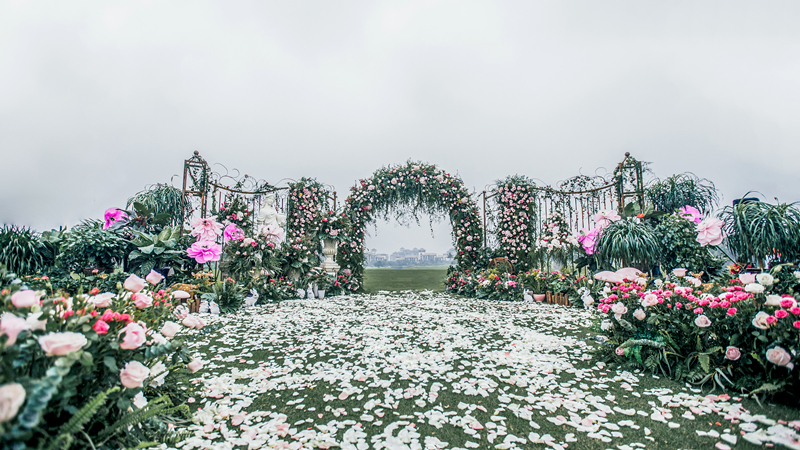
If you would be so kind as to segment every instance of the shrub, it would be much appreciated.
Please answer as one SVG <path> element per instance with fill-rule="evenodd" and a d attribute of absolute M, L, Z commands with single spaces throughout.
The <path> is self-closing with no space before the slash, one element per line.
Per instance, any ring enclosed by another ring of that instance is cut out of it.
<path fill-rule="evenodd" d="M 716 275 L 723 263 L 721 259 L 712 254 L 709 246 L 701 246 L 697 239 L 696 222 L 675 214 L 662 216 L 654 228 L 655 235 L 660 249 L 659 262 L 662 272 L 666 273 L 675 268 L 685 268 L 693 272 L 704 272 L 712 276 Z"/>
<path fill-rule="evenodd" d="M 645 222 L 634 219 L 612 221 L 601 233 L 594 250 L 595 256 L 601 260 L 609 263 L 616 268 L 627 267 L 633 267 L 646 271 L 656 265 L 660 252 L 657 237 L 652 228 Z"/>
<path fill-rule="evenodd" d="M 32 274 L 44 266 L 43 247 L 36 233 L 29 228 L 25 227 L 18 227 L 14 225 L 4 225 L 0 230 L 0 265 L 4 265 L 9 270 L 20 275 Z"/>
<path fill-rule="evenodd" d="M 81 271 L 86 268 L 95 268 L 103 272 L 110 272 L 116 267 L 122 265 L 128 252 L 130 243 L 111 230 L 102 230 L 102 222 L 95 220 L 87 220 L 71 229 L 64 234 L 59 254 L 56 261 L 64 266 L 68 271 Z"/>
<path fill-rule="evenodd" d="M 734 206 L 726 206 L 720 214 L 720 218 L 725 223 L 724 230 L 727 235 L 726 244 L 733 254 L 737 262 L 763 264 L 767 258 L 771 259 L 776 262 L 796 262 L 800 257 L 800 211 L 792 204 L 770 204 L 762 202 L 741 202 Z"/>
<path fill-rule="evenodd" d="M 663 180 L 658 181 L 647 187 L 645 191 L 645 197 L 653 206 L 655 210 L 668 213 L 672 213 L 686 205 L 694 207 L 704 213 L 710 213 L 718 201 L 717 191 L 714 183 L 706 179 L 702 179 L 691 173 L 673 175 Z"/>

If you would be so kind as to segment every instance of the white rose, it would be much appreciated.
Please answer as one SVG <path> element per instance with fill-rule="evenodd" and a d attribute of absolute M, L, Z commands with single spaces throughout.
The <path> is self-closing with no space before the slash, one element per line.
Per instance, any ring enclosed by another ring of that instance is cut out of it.
<path fill-rule="evenodd" d="M 654 282 L 655 286 L 660 288 L 663 284 L 663 280 L 659 279 L 655 279 Z"/>
<path fill-rule="evenodd" d="M 0 386 L 0 422 L 5 422 L 14 418 L 17 414 L 19 409 L 25 401 L 26 396 L 26 392 L 23 386 L 18 383 L 11 383 Z"/>
<path fill-rule="evenodd" d="M 105 308 L 111 306 L 111 300 L 115 297 L 114 293 L 107 292 L 94 296 L 87 298 L 87 302 L 94 304 L 96 308 Z"/>
<path fill-rule="evenodd" d="M 770 325 L 767 320 L 771 315 L 765 312 L 761 311 L 757 313 L 752 322 L 753 326 L 760 329 L 769 329 Z"/>
<path fill-rule="evenodd" d="M 760 284 L 756 283 L 750 283 L 745 286 L 745 291 L 750 293 L 759 294 L 764 292 L 764 286 Z"/>
<path fill-rule="evenodd" d="M 39 337 L 38 341 L 41 347 L 45 352 L 47 356 L 63 356 L 79 350 L 89 342 L 83 334 L 74 332 L 61 332 L 59 333 L 49 333 Z"/>
<path fill-rule="evenodd" d="M 768 306 L 781 306 L 781 301 L 784 299 L 779 295 L 773 294 L 766 296 L 766 300 L 765 305 Z"/>
<path fill-rule="evenodd" d="M 702 315 L 697 316 L 694 321 L 697 326 L 701 328 L 705 328 L 710 326 L 711 325 L 711 321 L 706 315 L 700 314 Z"/>
<path fill-rule="evenodd" d="M 774 283 L 774 279 L 773 276 L 768 273 L 761 273 L 756 276 L 756 281 L 757 279 L 758 283 L 764 286 L 770 286 Z"/>
<path fill-rule="evenodd" d="M 800 280 L 800 271 L 796 271 L 793 273 L 795 277 L 799 282 Z"/>

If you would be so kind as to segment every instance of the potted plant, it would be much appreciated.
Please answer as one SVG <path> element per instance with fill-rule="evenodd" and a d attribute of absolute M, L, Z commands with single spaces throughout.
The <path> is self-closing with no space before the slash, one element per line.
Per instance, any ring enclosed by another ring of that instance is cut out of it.
<path fill-rule="evenodd" d="M 129 254 L 128 260 L 130 264 L 129 269 L 131 272 L 135 272 L 141 275 L 147 275 L 151 270 L 158 269 L 164 275 L 164 268 L 168 272 L 171 266 L 181 263 L 184 252 L 181 248 L 178 243 L 180 232 L 179 228 L 165 227 L 159 234 L 152 234 L 134 230 L 135 236 L 130 242 L 137 248 Z"/>
<path fill-rule="evenodd" d="M 549 284 L 547 277 L 543 272 L 537 269 L 533 269 L 527 272 L 526 272 L 520 276 L 525 287 L 533 292 L 533 297 L 537 302 L 541 302 L 545 299 Z"/>
<path fill-rule="evenodd" d="M 331 276 L 325 273 L 324 273 L 316 280 L 317 288 L 317 294 L 319 299 L 323 299 L 327 290 L 333 285 L 333 280 Z"/>

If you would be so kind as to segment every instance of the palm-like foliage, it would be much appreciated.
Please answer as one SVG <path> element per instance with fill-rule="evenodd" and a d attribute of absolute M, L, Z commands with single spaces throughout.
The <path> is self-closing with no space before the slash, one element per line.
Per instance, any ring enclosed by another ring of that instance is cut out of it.
<path fill-rule="evenodd" d="M 692 206 L 704 213 L 710 212 L 719 200 L 714 183 L 706 179 L 702 179 L 691 173 L 684 173 L 671 176 L 663 180 L 659 180 L 646 188 L 645 193 L 646 198 L 653 206 L 655 210 L 671 213 L 686 205 Z"/>
<path fill-rule="evenodd" d="M 163 214 L 165 213 L 170 215 L 169 224 L 173 226 L 178 226 L 183 223 L 184 217 L 186 211 L 184 198 L 181 190 L 167 184 L 155 184 L 136 194 L 128 200 L 126 208 L 130 209 L 136 202 L 151 210 L 154 215 Z"/>
<path fill-rule="evenodd" d="M 43 247 L 37 234 L 29 228 L 25 227 L 18 227 L 14 225 L 4 225 L 0 230 L 0 264 L 5 265 L 8 270 L 13 272 L 20 276 L 34 273 L 44 265 L 44 259 L 42 253 Z"/>
<path fill-rule="evenodd" d="M 653 229 L 645 223 L 632 220 L 619 220 L 612 223 L 606 228 L 602 232 L 595 248 L 595 256 L 601 261 L 606 261 L 616 267 L 635 267 L 642 270 L 648 270 L 655 265 L 659 256 L 659 247 L 657 238 Z"/>
<path fill-rule="evenodd" d="M 800 211 L 792 204 L 780 203 L 775 205 L 762 202 L 741 202 L 736 205 L 725 207 L 719 216 L 725 223 L 724 230 L 727 235 L 726 241 L 727 245 L 739 262 L 763 263 L 764 259 L 770 257 L 782 261 L 796 262 L 800 257 Z"/>

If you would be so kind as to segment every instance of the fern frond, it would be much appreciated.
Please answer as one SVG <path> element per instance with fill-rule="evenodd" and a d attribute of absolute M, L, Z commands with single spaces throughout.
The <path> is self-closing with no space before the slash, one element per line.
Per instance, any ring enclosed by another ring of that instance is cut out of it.
<path fill-rule="evenodd" d="M 84 405 L 80 410 L 76 412 L 68 422 L 61 427 L 60 433 L 65 434 L 72 434 L 76 433 L 87 423 L 100 407 L 104 405 L 109 395 L 120 390 L 121 389 L 117 386 L 103 392 L 99 393 L 96 397 Z"/>
<path fill-rule="evenodd" d="M 146 406 L 133 412 L 126 414 L 115 423 L 107 427 L 99 434 L 97 438 L 100 443 L 103 443 L 119 431 L 144 422 L 162 413 L 173 405 L 168 396 L 162 396 L 149 402 Z"/>

